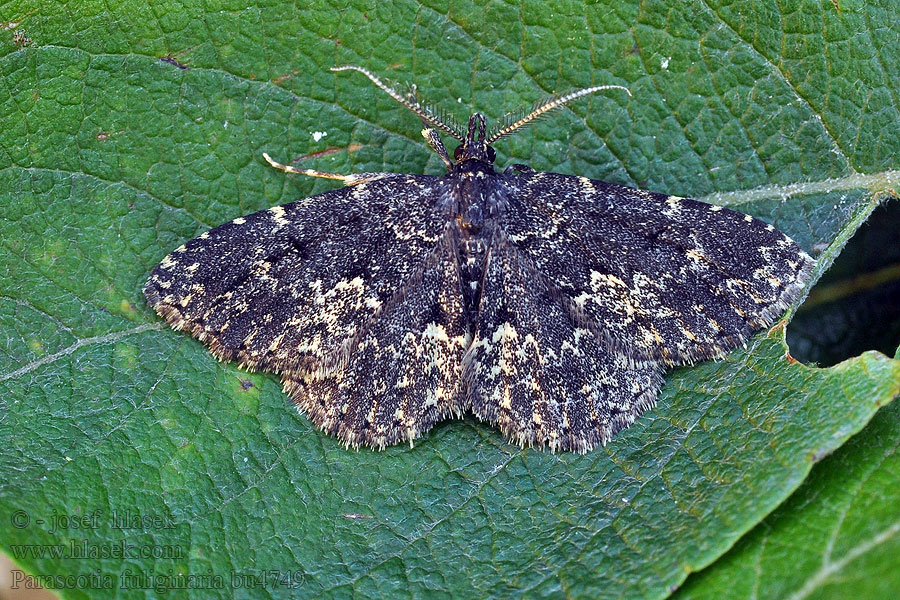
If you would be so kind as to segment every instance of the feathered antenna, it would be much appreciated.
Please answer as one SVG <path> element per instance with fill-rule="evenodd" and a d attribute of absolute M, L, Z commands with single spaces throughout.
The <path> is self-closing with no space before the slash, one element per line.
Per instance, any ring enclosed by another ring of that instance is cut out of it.
<path fill-rule="evenodd" d="M 440 111 L 434 111 L 430 106 L 419 103 L 414 85 L 410 87 L 410 91 L 405 95 L 401 94 L 385 84 L 376 76 L 364 68 L 352 65 L 339 66 L 329 69 L 334 72 L 346 71 L 350 70 L 359 72 L 366 76 L 370 81 L 396 101 L 403 105 L 416 114 L 424 123 L 442 131 L 462 142 L 464 139 L 455 121 L 451 119 L 447 120 L 445 114 Z"/>
<path fill-rule="evenodd" d="M 604 85 L 591 87 L 579 90 L 560 96 L 554 95 L 536 103 L 530 112 L 520 117 L 518 112 L 509 113 L 503 117 L 491 131 L 485 143 L 490 144 L 539 118 L 546 113 L 578 98 L 600 91 L 610 89 L 619 89 L 624 91 L 631 97 L 631 93 L 626 87 L 615 85 Z"/>

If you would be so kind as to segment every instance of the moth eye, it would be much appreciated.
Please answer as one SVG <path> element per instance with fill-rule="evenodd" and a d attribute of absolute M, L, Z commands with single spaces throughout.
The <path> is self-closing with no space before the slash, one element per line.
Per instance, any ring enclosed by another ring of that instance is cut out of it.
<path fill-rule="evenodd" d="M 488 162 L 492 163 L 495 161 L 496 157 L 496 153 L 492 146 L 487 146 L 487 154 Z"/>
<path fill-rule="evenodd" d="M 463 153 L 464 148 L 464 144 L 459 144 L 454 151 L 454 159 L 458 161 L 461 157 Z"/>

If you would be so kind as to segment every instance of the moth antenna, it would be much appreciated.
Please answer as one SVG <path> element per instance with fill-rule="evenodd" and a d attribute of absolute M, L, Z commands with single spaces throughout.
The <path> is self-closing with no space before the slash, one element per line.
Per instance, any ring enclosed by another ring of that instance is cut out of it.
<path fill-rule="evenodd" d="M 415 88 L 411 87 L 409 92 L 405 95 L 401 94 L 385 84 L 376 76 L 366 69 L 353 65 L 336 66 L 329 69 L 334 72 L 348 71 L 356 71 L 363 74 L 375 85 L 386 93 L 392 98 L 412 111 L 422 120 L 434 128 L 439 129 L 463 143 L 464 138 L 454 123 L 448 123 L 441 119 L 443 115 L 435 114 L 428 106 L 420 104 L 416 98 Z"/>
<path fill-rule="evenodd" d="M 462 130 L 457 119 L 451 114 L 445 110 L 431 103 L 420 105 L 431 114 L 436 119 L 452 129 L 455 133 L 451 134 L 455 139 L 457 134 Z M 443 131 L 447 131 L 446 129 L 442 129 Z"/>
<path fill-rule="evenodd" d="M 416 84 L 413 83 L 408 86 L 409 88 L 407 92 L 407 97 L 410 101 L 414 102 L 418 102 L 418 92 Z"/>
<path fill-rule="evenodd" d="M 440 107 L 431 103 L 422 101 L 419 95 L 418 89 L 415 84 L 410 84 L 406 96 L 407 99 L 417 105 L 431 115 L 432 119 L 441 122 L 457 132 L 461 132 L 462 130 L 457 119 L 451 114 Z M 433 129 L 431 120 L 423 120 L 423 124 L 428 128 Z"/>
<path fill-rule="evenodd" d="M 619 89 L 625 91 L 630 97 L 631 93 L 626 87 L 615 85 L 604 85 L 586 88 L 559 96 L 551 96 L 535 105 L 531 112 L 520 118 L 513 120 L 515 113 L 508 113 L 500 122 L 504 124 L 492 131 L 485 143 L 490 144 L 537 119 L 546 113 L 576 99 L 599 91 L 611 89 Z"/>

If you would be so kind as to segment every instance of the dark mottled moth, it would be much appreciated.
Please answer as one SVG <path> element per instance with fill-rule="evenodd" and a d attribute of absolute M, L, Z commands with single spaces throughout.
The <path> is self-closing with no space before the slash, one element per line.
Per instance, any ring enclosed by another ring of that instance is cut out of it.
<path fill-rule="evenodd" d="M 235 360 L 243 367 L 280 373 L 287 393 L 319 427 L 351 446 L 368 445 L 376 448 L 417 438 L 442 419 L 469 413 L 498 426 L 513 443 L 584 452 L 606 442 L 655 403 L 666 367 L 720 357 L 768 324 L 800 296 L 814 262 L 794 241 L 764 222 L 726 208 L 575 176 L 535 171 L 520 163 L 495 172 L 493 143 L 550 110 L 588 94 L 618 86 L 597 86 L 546 100 L 521 118 L 509 117 L 487 134 L 483 114 L 472 114 L 466 132 L 416 99 L 415 93 L 400 95 L 363 68 L 348 66 L 332 70 L 355 70 L 421 117 L 424 138 L 448 168 L 444 176 L 389 173 L 333 174 L 270 163 L 283 171 L 341 180 L 348 186 L 235 219 L 186 242 L 161 261 L 145 286 L 146 300 L 168 323 L 197 337 L 220 359 Z M 461 141 L 451 159 L 436 131 Z"/>

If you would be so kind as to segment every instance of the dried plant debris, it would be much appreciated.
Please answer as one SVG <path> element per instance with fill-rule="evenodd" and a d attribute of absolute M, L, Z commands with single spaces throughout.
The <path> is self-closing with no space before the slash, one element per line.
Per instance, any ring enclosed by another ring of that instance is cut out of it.
<path fill-rule="evenodd" d="M 814 262 L 795 242 L 765 222 L 722 207 L 575 176 L 535 171 L 521 164 L 495 172 L 492 143 L 555 107 L 586 94 L 618 86 L 590 88 L 537 104 L 533 113 L 506 119 L 488 136 L 483 115 L 473 114 L 464 133 L 411 95 L 400 95 L 363 68 L 341 67 L 361 72 L 423 119 L 425 139 L 448 167 L 445 176 L 369 173 L 345 176 L 269 163 L 288 172 L 343 180 L 348 186 L 235 219 L 179 246 L 155 268 L 144 290 L 150 305 L 175 328 L 189 331 L 221 359 L 236 360 L 244 368 L 280 373 L 287 393 L 319 427 L 351 446 L 380 447 L 416 439 L 441 420 L 470 412 L 499 428 L 514 443 L 582 453 L 604 443 L 655 404 L 665 368 L 720 357 L 774 320 L 800 296 Z M 450 159 L 437 129 L 461 142 Z"/>

